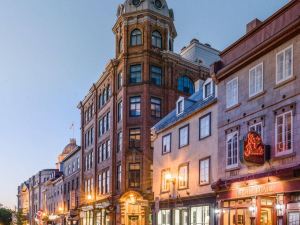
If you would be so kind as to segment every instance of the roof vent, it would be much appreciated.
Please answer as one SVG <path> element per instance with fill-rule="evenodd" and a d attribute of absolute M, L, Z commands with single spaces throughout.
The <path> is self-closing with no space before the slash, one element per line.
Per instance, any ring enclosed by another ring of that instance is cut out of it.
<path fill-rule="evenodd" d="M 258 20 L 260 19 L 255 18 L 255 19 L 248 23 L 246 27 L 246 32 L 248 33 L 255 29 L 261 24 L 262 24 L 262 21 Z"/>

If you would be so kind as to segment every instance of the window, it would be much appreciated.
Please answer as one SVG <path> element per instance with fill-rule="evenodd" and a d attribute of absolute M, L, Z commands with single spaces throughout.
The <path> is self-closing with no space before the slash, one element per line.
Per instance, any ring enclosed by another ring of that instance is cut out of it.
<path fill-rule="evenodd" d="M 226 88 L 226 102 L 227 108 L 229 108 L 233 106 L 238 104 L 238 78 L 235 78 L 228 82 L 227 81 Z"/>
<path fill-rule="evenodd" d="M 120 37 L 119 44 L 119 53 L 123 52 L 123 41 L 122 37 Z"/>
<path fill-rule="evenodd" d="M 263 91 L 263 65 L 262 63 L 258 65 L 251 69 L 250 68 L 249 75 L 249 97 L 255 96 Z"/>
<path fill-rule="evenodd" d="M 135 46 L 143 44 L 142 43 L 142 34 L 140 30 L 138 29 L 136 29 L 132 31 L 131 34 L 131 38 L 130 40 L 131 46 Z"/>
<path fill-rule="evenodd" d="M 169 192 L 170 190 L 170 181 L 168 179 L 169 173 L 170 175 L 170 170 L 168 169 L 164 169 L 166 170 L 162 170 L 161 179 L 161 192 Z"/>
<path fill-rule="evenodd" d="M 85 134 L 84 137 L 84 147 L 86 148 L 92 145 L 94 141 L 94 129 L 93 127 L 89 129 L 88 130 Z"/>
<path fill-rule="evenodd" d="M 162 36 L 160 32 L 156 31 L 152 32 L 152 46 L 158 48 L 162 48 Z"/>
<path fill-rule="evenodd" d="M 106 131 L 109 131 L 110 129 L 110 112 L 108 112 L 106 116 Z"/>
<path fill-rule="evenodd" d="M 131 65 L 130 68 L 130 83 L 134 84 L 136 83 L 140 83 L 142 80 L 142 68 L 140 64 L 136 65 Z"/>
<path fill-rule="evenodd" d="M 210 207 L 206 205 L 207 206 L 203 205 L 205 206 L 193 207 L 191 209 L 191 224 L 194 225 L 209 225 L 210 223 Z"/>
<path fill-rule="evenodd" d="M 123 77 L 122 73 L 119 73 L 118 75 L 117 86 L 119 90 L 123 85 Z"/>
<path fill-rule="evenodd" d="M 129 137 L 130 147 L 133 148 L 140 148 L 141 136 L 141 132 L 140 128 L 134 128 L 130 129 L 129 133 Z"/>
<path fill-rule="evenodd" d="M 177 115 L 178 115 L 182 113 L 183 113 L 184 109 L 184 98 L 182 97 L 181 96 L 177 102 L 176 106 L 178 107 L 176 107 Z"/>
<path fill-rule="evenodd" d="M 178 172 L 178 189 L 184 189 L 188 188 L 188 164 L 183 164 L 185 165 L 180 166 Z"/>
<path fill-rule="evenodd" d="M 161 210 L 158 212 L 158 216 L 157 221 L 158 225 L 171 225 L 171 210 Z"/>
<path fill-rule="evenodd" d="M 157 118 L 161 118 L 161 99 L 153 97 L 151 97 L 151 116 Z"/>
<path fill-rule="evenodd" d="M 238 166 L 238 132 L 234 132 L 228 135 L 227 136 L 227 144 L 226 148 L 227 152 L 227 163 L 226 161 L 227 168 L 233 168 Z"/>
<path fill-rule="evenodd" d="M 288 213 L 288 224 L 291 225 L 299 225 L 300 223 L 300 213 L 298 212 L 292 212 Z"/>
<path fill-rule="evenodd" d="M 123 114 L 123 105 L 122 101 L 119 101 L 117 107 L 117 116 L 118 122 L 122 121 L 122 116 L 123 118 L 122 114 L 123 116 L 122 112 Z"/>
<path fill-rule="evenodd" d="M 138 163 L 130 163 L 129 166 L 129 187 L 132 188 L 139 188 L 140 186 L 140 164 Z"/>
<path fill-rule="evenodd" d="M 141 116 L 141 97 L 139 96 L 133 96 L 135 97 L 130 97 L 130 116 L 133 117 L 137 117 Z"/>
<path fill-rule="evenodd" d="M 151 66 L 151 83 L 156 85 L 161 86 L 162 84 L 162 68 L 160 67 L 155 66 Z"/>
<path fill-rule="evenodd" d="M 178 80 L 178 91 L 180 91 L 190 95 L 194 93 L 194 84 L 192 80 L 186 76 L 181 76 Z"/>
<path fill-rule="evenodd" d="M 211 135 L 211 113 L 208 114 L 200 118 L 199 121 L 200 132 L 199 137 L 200 135 L 200 140 L 205 138 Z"/>
<path fill-rule="evenodd" d="M 110 192 L 110 173 L 109 169 L 107 169 L 103 171 L 98 175 L 98 192 L 101 196 L 101 194 L 106 194 Z"/>
<path fill-rule="evenodd" d="M 200 160 L 200 169 L 199 173 L 200 181 L 200 185 L 206 185 L 210 183 L 210 158 L 205 158 L 207 159 Z"/>
<path fill-rule="evenodd" d="M 117 136 L 117 152 L 121 152 L 122 150 L 123 135 L 122 131 L 121 133 L 120 131 Z"/>
<path fill-rule="evenodd" d="M 165 154 L 171 152 L 171 134 L 166 134 L 168 135 L 163 136 L 162 141 L 162 154 Z"/>
<path fill-rule="evenodd" d="M 277 84 L 286 80 L 292 77 L 293 75 L 293 47 L 291 46 L 280 52 L 276 55 L 276 82 Z"/>
<path fill-rule="evenodd" d="M 253 131 L 257 133 L 263 137 L 263 126 L 262 122 L 261 122 L 254 124 L 250 126 L 249 127 L 249 131 Z"/>
<path fill-rule="evenodd" d="M 206 99 L 211 96 L 212 96 L 214 91 L 213 90 L 214 88 L 213 83 L 211 79 L 209 79 L 204 83 L 203 88 L 204 86 L 203 90 L 204 94 L 203 92 L 204 99 Z"/>
<path fill-rule="evenodd" d="M 189 143 L 189 125 L 187 125 L 179 129 L 179 148 L 181 148 L 187 146 Z"/>
<path fill-rule="evenodd" d="M 117 181 L 116 185 L 118 186 L 116 186 L 117 190 L 121 190 L 121 183 L 122 171 L 120 162 L 118 166 L 117 164 Z"/>
<path fill-rule="evenodd" d="M 292 152 L 293 144 L 293 125 L 292 110 L 288 112 L 284 113 L 276 117 L 276 155 L 280 156 L 281 155 L 288 154 Z"/>

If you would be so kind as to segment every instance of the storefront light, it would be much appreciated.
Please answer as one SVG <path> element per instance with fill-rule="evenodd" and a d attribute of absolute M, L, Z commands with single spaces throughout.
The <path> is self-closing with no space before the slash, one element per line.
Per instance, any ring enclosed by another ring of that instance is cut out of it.
<path fill-rule="evenodd" d="M 219 215 L 221 212 L 222 211 L 218 208 L 215 208 L 215 214 Z"/>
<path fill-rule="evenodd" d="M 257 208 L 256 205 L 251 205 L 249 208 L 250 214 L 251 212 L 251 216 L 252 218 L 256 217 Z"/>
<path fill-rule="evenodd" d="M 284 204 L 276 204 L 275 209 L 276 207 L 277 212 L 277 216 L 283 216 L 284 215 L 284 211 L 285 207 Z"/>
<path fill-rule="evenodd" d="M 87 196 L 87 200 L 92 200 L 92 195 L 88 194 Z"/>

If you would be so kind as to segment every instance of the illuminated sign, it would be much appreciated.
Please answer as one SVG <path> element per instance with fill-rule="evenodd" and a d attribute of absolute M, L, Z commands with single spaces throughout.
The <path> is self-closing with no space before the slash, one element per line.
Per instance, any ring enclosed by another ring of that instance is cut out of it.
<path fill-rule="evenodd" d="M 257 185 L 246 187 L 241 188 L 237 189 L 237 197 L 248 197 L 253 196 L 266 194 L 270 194 L 275 192 L 276 184 L 265 184 L 261 185 Z"/>
<path fill-rule="evenodd" d="M 263 144 L 262 137 L 257 133 L 253 131 L 250 131 L 247 136 L 245 141 L 244 142 L 244 154 L 243 152 L 244 159 L 246 162 L 258 164 L 264 164 L 265 160 L 265 145 Z"/>

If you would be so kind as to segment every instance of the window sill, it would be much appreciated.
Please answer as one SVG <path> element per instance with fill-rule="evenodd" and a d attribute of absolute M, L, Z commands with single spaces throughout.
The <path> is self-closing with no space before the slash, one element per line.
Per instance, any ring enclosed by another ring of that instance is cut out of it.
<path fill-rule="evenodd" d="M 250 97 L 249 96 L 248 102 L 249 102 L 262 96 L 268 91 L 265 90 L 261 92 Z"/>
<path fill-rule="evenodd" d="M 190 144 L 185 144 L 187 145 L 179 146 L 179 149 L 181 149 L 186 147 Z"/>
<path fill-rule="evenodd" d="M 163 195 L 161 194 L 166 194 L 170 193 L 170 190 L 166 191 L 161 191 L 160 194 Z"/>
<path fill-rule="evenodd" d="M 236 170 L 240 170 L 241 168 L 241 166 L 239 165 L 236 166 L 231 168 L 227 168 L 226 167 L 225 172 L 231 172 Z"/>
<path fill-rule="evenodd" d="M 178 191 L 182 191 L 190 189 L 188 188 L 190 187 L 179 188 L 178 186 Z"/>
<path fill-rule="evenodd" d="M 242 103 L 237 103 L 239 104 L 236 104 L 226 109 L 225 112 L 228 112 L 234 109 L 239 107 L 241 104 Z"/>
<path fill-rule="evenodd" d="M 170 152 L 162 153 L 162 156 L 167 155 L 171 153 L 171 150 Z"/>
<path fill-rule="evenodd" d="M 204 184 L 199 184 L 200 187 L 208 186 L 212 183 L 206 183 Z"/>
<path fill-rule="evenodd" d="M 210 133 L 208 136 L 203 137 L 199 137 L 199 141 L 202 141 L 212 136 L 211 135 Z"/>
<path fill-rule="evenodd" d="M 272 158 L 272 162 L 273 161 L 279 160 L 292 157 L 296 156 L 296 152 L 293 152 L 285 154 L 275 156 Z"/>
<path fill-rule="evenodd" d="M 295 80 L 296 80 L 296 76 L 293 76 L 291 77 L 286 80 L 280 82 L 275 85 L 274 89 L 276 89 L 286 85 L 287 84 Z"/>

